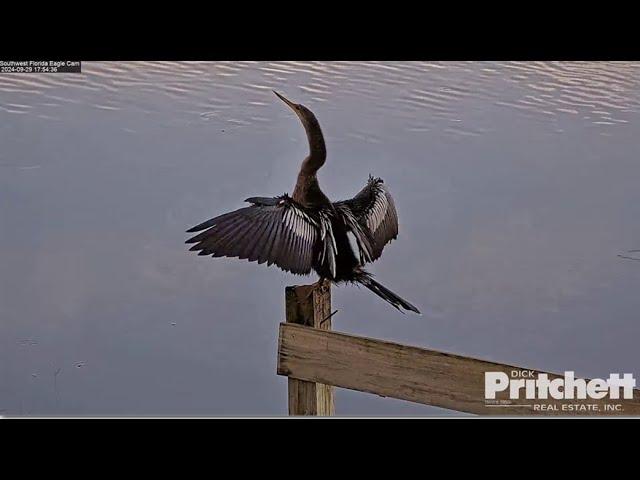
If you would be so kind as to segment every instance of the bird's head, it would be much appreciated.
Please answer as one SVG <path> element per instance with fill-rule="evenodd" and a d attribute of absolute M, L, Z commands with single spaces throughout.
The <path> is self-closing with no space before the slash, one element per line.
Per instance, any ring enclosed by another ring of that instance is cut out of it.
<path fill-rule="evenodd" d="M 275 91 L 273 91 L 275 95 L 279 98 L 288 106 L 294 111 L 301 121 L 307 130 L 308 127 L 318 125 L 318 122 L 315 116 L 308 108 L 301 104 L 297 104 L 289 100 L 282 95 Z"/>

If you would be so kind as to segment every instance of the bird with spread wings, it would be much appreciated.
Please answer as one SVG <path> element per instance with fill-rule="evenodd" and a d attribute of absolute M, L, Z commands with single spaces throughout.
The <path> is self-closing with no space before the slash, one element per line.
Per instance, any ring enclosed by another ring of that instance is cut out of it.
<path fill-rule="evenodd" d="M 417 308 L 376 281 L 363 267 L 379 258 L 385 246 L 398 236 L 398 217 L 392 196 L 382 180 L 370 176 L 366 186 L 352 199 L 332 203 L 320 188 L 316 174 L 326 161 L 326 146 L 318 120 L 306 106 L 294 103 L 274 91 L 274 93 L 293 110 L 303 124 L 309 143 L 309 155 L 303 160 L 293 194 L 276 197 L 252 197 L 245 200 L 251 205 L 205 221 L 186 231 L 197 234 L 186 241 L 199 255 L 217 257 L 235 257 L 272 265 L 294 274 L 305 275 L 315 271 L 322 280 L 327 279 L 334 283 L 356 283 L 364 286 L 399 310 L 406 310 L 420 313 Z"/>

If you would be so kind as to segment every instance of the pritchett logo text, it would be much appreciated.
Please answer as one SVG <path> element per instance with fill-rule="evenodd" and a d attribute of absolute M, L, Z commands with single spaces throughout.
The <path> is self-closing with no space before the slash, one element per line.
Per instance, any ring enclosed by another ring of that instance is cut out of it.
<path fill-rule="evenodd" d="M 511 376 L 504 372 L 485 372 L 485 399 L 490 400 L 496 399 L 496 393 L 508 391 L 510 400 L 517 400 L 522 398 L 529 399 L 584 400 L 588 398 L 598 400 L 607 397 L 611 399 L 632 399 L 636 382 L 632 374 L 628 373 L 622 374 L 610 374 L 608 379 L 592 379 L 588 381 L 584 379 L 576 379 L 573 371 L 567 371 L 563 377 L 550 380 L 548 374 L 527 370 L 512 370 Z"/>

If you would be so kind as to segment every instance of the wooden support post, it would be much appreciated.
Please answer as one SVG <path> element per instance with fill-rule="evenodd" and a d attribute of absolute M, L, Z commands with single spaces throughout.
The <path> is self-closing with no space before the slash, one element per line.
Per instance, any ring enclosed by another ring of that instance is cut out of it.
<path fill-rule="evenodd" d="M 324 330 L 331 330 L 331 295 L 330 282 L 326 281 L 312 285 L 290 286 L 285 288 L 286 312 L 286 322 L 302 325 Z M 334 415 L 334 394 L 332 386 L 293 378 L 288 378 L 288 393 L 289 415 L 306 415 L 329 416 Z"/>

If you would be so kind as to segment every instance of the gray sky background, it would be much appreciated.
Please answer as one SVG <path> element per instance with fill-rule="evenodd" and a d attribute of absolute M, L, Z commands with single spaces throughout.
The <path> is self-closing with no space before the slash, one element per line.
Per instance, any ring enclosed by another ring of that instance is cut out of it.
<path fill-rule="evenodd" d="M 285 285 L 315 282 L 241 260 L 203 258 L 187 252 L 185 228 L 240 206 L 244 197 L 290 193 L 307 146 L 299 120 L 269 91 L 274 88 L 314 110 L 325 132 L 329 157 L 318 177 L 326 193 L 336 200 L 354 195 L 370 173 L 383 178 L 395 196 L 400 219 L 400 236 L 371 269 L 380 281 L 428 313 L 423 316 L 402 315 L 365 290 L 345 286 L 333 290 L 336 330 L 551 371 L 575 370 L 579 376 L 605 376 L 612 372 L 639 372 L 640 263 L 615 256 L 640 245 L 640 64 L 610 63 L 84 63 L 82 75 L 0 75 L 0 408 L 5 414 L 130 415 L 286 415 L 286 379 L 275 375 L 277 324 L 283 320 Z M 451 415 L 443 410 L 341 390 L 335 398 L 339 415 Z"/>

